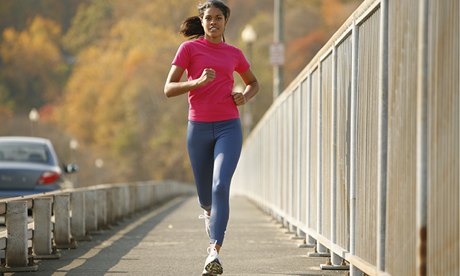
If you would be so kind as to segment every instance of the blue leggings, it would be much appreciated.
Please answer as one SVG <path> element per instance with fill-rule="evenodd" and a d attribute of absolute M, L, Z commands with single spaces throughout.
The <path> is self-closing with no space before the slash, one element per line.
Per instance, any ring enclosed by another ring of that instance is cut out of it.
<path fill-rule="evenodd" d="M 217 244 L 222 245 L 229 217 L 229 200 L 230 184 L 240 156 L 242 145 L 242 133 L 240 119 L 234 119 L 225 121 L 211 122 L 199 122 L 189 121 L 187 132 L 187 145 L 197 190 L 199 203 L 204 210 L 211 211 L 210 227 L 211 242 L 217 242 Z"/>

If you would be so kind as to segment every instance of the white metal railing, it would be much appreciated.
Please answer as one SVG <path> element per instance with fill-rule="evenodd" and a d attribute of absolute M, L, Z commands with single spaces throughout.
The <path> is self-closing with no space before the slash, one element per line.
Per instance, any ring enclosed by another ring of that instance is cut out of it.
<path fill-rule="evenodd" d="M 33 260 L 55 259 L 60 257 L 59 249 L 69 249 L 77 247 L 77 241 L 89 239 L 91 234 L 106 229 L 127 217 L 176 196 L 190 193 L 194 191 L 192 186 L 170 181 L 157 182 L 151 181 L 125 184 L 106 184 L 76 189 L 72 189 L 23 197 L 4 199 L 0 200 L 0 215 L 5 217 L 6 230 L 0 231 L 0 272 L 38 271 L 38 266 Z M 32 217 L 27 216 L 31 210 Z"/>
<path fill-rule="evenodd" d="M 313 256 L 330 256 L 331 266 L 323 265 L 323 269 L 336 269 L 349 267 L 352 275 L 460 275 L 460 207 L 458 198 L 460 194 L 460 86 L 459 82 L 460 44 L 460 3 L 455 0 L 436 1 L 432 0 L 367 0 L 361 5 L 274 103 L 245 142 L 241 159 L 234 177 L 232 193 L 246 195 L 306 240 L 304 244 L 316 247 Z"/>

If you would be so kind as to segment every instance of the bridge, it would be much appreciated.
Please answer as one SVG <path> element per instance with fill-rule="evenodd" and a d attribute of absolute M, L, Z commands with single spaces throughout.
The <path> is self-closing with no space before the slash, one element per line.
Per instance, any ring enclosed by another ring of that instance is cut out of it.
<path fill-rule="evenodd" d="M 455 0 L 406 0 L 402 1 L 366 0 L 360 6 L 273 104 L 245 142 L 241 159 L 232 186 L 231 217 L 223 267 L 229 275 L 321 275 L 349 273 L 353 275 L 460 275 L 460 161 L 460 54 L 460 3 Z M 203 226 L 194 217 L 197 211 L 190 187 L 179 183 L 159 183 L 137 183 L 102 186 L 35 197 L 2 201 L 0 213 L 6 213 L 7 232 L 0 238 L 3 273 L 37 270 L 23 274 L 57 274 L 96 275 L 117 273 L 139 275 L 197 275 L 204 255 L 197 244 Z M 28 208 L 38 217 L 30 222 L 27 218 Z M 63 251 L 58 248 L 76 248 Z"/>

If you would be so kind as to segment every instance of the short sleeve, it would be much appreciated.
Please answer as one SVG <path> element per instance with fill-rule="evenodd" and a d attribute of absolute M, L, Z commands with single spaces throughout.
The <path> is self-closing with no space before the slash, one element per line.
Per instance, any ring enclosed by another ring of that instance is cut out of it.
<path fill-rule="evenodd" d="M 185 42 L 183 43 L 182 43 L 178 49 L 174 58 L 172 62 L 172 66 L 173 65 L 179 66 L 185 69 L 188 68 L 188 67 L 190 63 L 190 51 L 188 46 L 187 48 L 187 43 Z"/>
<path fill-rule="evenodd" d="M 241 74 L 242 73 L 246 72 L 250 67 L 250 65 L 246 58 L 242 52 L 241 50 L 238 50 L 237 60 L 237 64 L 235 68 L 235 71 Z"/>

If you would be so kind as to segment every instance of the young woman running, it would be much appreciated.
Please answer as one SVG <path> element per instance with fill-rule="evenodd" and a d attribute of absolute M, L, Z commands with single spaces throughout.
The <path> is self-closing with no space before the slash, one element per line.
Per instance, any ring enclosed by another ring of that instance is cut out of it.
<path fill-rule="evenodd" d="M 174 59 L 164 87 L 164 92 L 167 97 L 179 96 L 188 92 L 189 108 L 187 136 L 187 146 L 196 185 L 199 203 L 205 212 L 199 217 L 205 219 L 205 227 L 210 239 L 209 254 L 205 261 L 203 275 L 223 274 L 223 270 L 219 255 L 229 217 L 229 195 L 231 179 L 236 168 L 240 155 L 242 144 L 242 130 L 237 106 L 246 104 L 259 90 L 258 82 L 241 50 L 225 42 L 224 33 L 230 14 L 230 10 L 222 1 L 212 0 L 198 6 L 199 15 L 187 18 L 181 25 L 181 34 L 192 39 L 181 44 Z M 233 74 L 236 71 L 246 85 L 244 91 L 232 91 L 234 83 Z M 187 81 L 180 81 L 185 70 L 187 74 Z"/>

